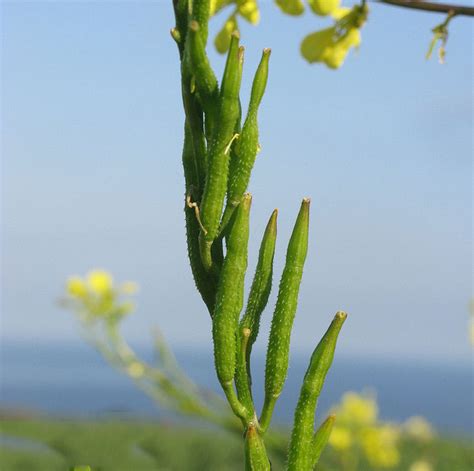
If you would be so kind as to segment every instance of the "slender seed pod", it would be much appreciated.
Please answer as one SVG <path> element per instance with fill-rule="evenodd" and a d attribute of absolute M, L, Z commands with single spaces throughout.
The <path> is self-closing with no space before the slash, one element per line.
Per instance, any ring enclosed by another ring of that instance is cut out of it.
<path fill-rule="evenodd" d="M 251 196 L 247 193 L 236 211 L 227 243 L 227 251 L 219 279 L 213 323 L 213 335 L 215 364 L 218 378 L 224 389 L 232 385 L 236 366 L 238 323 L 238 318 L 243 305 L 244 278 L 247 266 L 247 251 L 249 232 L 249 217 L 251 202 Z"/>
<path fill-rule="evenodd" d="M 259 256 L 254 278 L 252 283 L 245 313 L 240 322 L 239 329 L 242 347 L 236 369 L 235 382 L 239 399 L 249 411 L 254 412 L 254 408 L 251 390 L 251 379 L 250 358 L 252 346 L 258 335 L 260 321 L 261 315 L 266 306 L 271 289 L 273 268 L 273 261 L 276 241 L 277 229 L 277 218 L 278 210 L 274 209 L 266 228 L 261 244 L 259 252 Z"/>
<path fill-rule="evenodd" d="M 277 222 L 278 210 L 275 209 L 270 218 L 267 225 L 260 245 L 259 256 L 255 273 L 251 288 L 245 313 L 240 323 L 240 329 L 247 328 L 250 330 L 250 335 L 247 350 L 247 357 L 249 357 L 251 352 L 252 346 L 258 335 L 261 315 L 267 304 L 271 290 L 273 270 L 273 264 L 277 233 Z"/>
<path fill-rule="evenodd" d="M 184 46 L 185 42 L 187 25 L 188 21 L 188 4 L 187 0 L 177 0 L 173 1 L 174 13 L 175 13 L 176 25 L 172 30 L 172 37 L 176 40 L 181 60 L 184 53 Z"/>
<path fill-rule="evenodd" d="M 290 339 L 293 322 L 296 311 L 299 291 L 308 244 L 309 218 L 309 212 L 310 200 L 305 198 L 302 202 L 301 206 L 289 243 L 286 256 L 286 262 L 281 279 L 277 301 L 272 321 L 271 329 L 267 351 L 265 374 L 265 398 L 260 423 L 263 430 L 268 427 L 275 403 L 281 392 L 285 381 L 288 367 Z"/>
<path fill-rule="evenodd" d="M 328 371 L 332 363 L 338 335 L 347 316 L 345 312 L 339 311 L 335 316 L 328 329 L 314 351 L 303 382 L 298 403 L 295 411 L 294 424 L 290 442 L 288 460 L 288 471 L 304 471 L 313 469 L 314 453 L 312 448 L 313 442 L 315 412 L 318 399 Z"/>
<path fill-rule="evenodd" d="M 258 121 L 257 123 L 258 109 L 260 104 L 265 90 L 268 76 L 268 66 L 271 49 L 264 49 L 261 60 L 256 72 L 253 83 L 247 116 L 238 140 L 235 146 L 236 158 L 230 160 L 228 192 L 228 199 L 227 204 L 234 207 L 240 200 L 248 185 L 252 169 L 254 165 L 259 146 L 258 137 Z"/>
<path fill-rule="evenodd" d="M 219 107 L 218 124 L 211 142 L 208 153 L 208 172 L 200 209 L 202 224 L 204 228 L 201 232 L 200 243 L 203 262 L 207 269 L 212 269 L 212 258 L 210 254 L 210 247 L 218 234 L 219 224 L 222 212 L 227 185 L 230 147 L 233 139 L 234 130 L 239 113 L 239 101 L 238 97 L 240 88 L 243 54 L 243 49 L 239 48 L 239 34 L 233 33 L 227 61 L 222 82 L 219 100 Z"/>
<path fill-rule="evenodd" d="M 192 0 L 190 3 L 192 10 L 191 15 L 193 20 L 194 20 L 201 25 L 202 37 L 203 46 L 205 47 L 207 42 L 208 32 L 208 25 L 210 13 L 210 0 Z"/>
<path fill-rule="evenodd" d="M 197 21 L 191 21 L 189 27 L 188 36 L 187 40 L 189 44 L 188 49 L 189 55 L 188 59 L 191 73 L 195 79 L 196 90 L 200 100 L 200 102 L 205 114 L 205 120 L 206 136 L 209 143 L 216 124 L 217 117 L 219 92 L 217 80 L 209 62 L 202 37 L 203 33 L 202 29 Z"/>
<path fill-rule="evenodd" d="M 217 280 L 205 270 L 200 256 L 198 239 L 200 228 L 193 209 L 187 204 L 185 204 L 185 210 L 186 232 L 188 255 L 195 284 L 211 315 L 213 313 L 217 288 Z M 182 158 L 187 196 L 191 188 L 197 188 L 198 183 L 194 158 L 191 134 L 188 123 L 185 126 L 185 134 Z"/>
<path fill-rule="evenodd" d="M 182 78 L 181 83 L 183 103 L 184 108 L 191 135 L 191 140 L 193 148 L 197 177 L 196 190 L 198 191 L 200 199 L 204 186 L 207 172 L 207 160 L 206 147 L 203 122 L 203 115 L 201 107 L 197 99 L 196 95 L 191 92 L 192 77 L 189 70 L 189 61 L 183 59 L 181 63 L 181 74 Z M 184 57 L 190 55 L 185 49 Z M 190 44 L 186 42 L 186 50 Z"/>
<path fill-rule="evenodd" d="M 317 464 L 322 453 L 329 439 L 335 420 L 335 415 L 329 415 L 327 419 L 323 422 L 315 433 L 312 440 L 311 447 L 311 460 L 310 465 L 313 470 Z"/>
<path fill-rule="evenodd" d="M 245 469 L 248 471 L 270 471 L 271 467 L 265 448 L 263 441 L 254 425 L 250 425 L 247 429 L 245 436 Z"/>

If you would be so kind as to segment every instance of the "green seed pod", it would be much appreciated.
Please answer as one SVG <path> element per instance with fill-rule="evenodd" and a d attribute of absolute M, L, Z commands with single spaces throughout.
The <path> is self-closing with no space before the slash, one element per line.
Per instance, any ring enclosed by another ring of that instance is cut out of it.
<path fill-rule="evenodd" d="M 244 278 L 247 266 L 247 251 L 249 231 L 249 217 L 251 202 L 251 196 L 247 193 L 236 211 L 227 242 L 227 250 L 219 279 L 213 322 L 213 336 L 215 364 L 218 378 L 223 387 L 227 389 L 234 379 L 236 364 L 238 329 L 238 318 L 243 305 Z"/>
<path fill-rule="evenodd" d="M 206 55 L 204 43 L 202 39 L 203 31 L 197 21 L 191 21 L 189 27 L 187 42 L 188 59 L 190 71 L 195 79 L 196 90 L 200 100 L 201 105 L 205 113 L 205 117 L 206 137 L 209 142 L 216 124 L 219 93 L 217 80 Z"/>
<path fill-rule="evenodd" d="M 296 311 L 299 291 L 308 244 L 309 218 L 310 199 L 304 199 L 301 206 L 289 243 L 286 256 L 286 262 L 281 279 L 277 301 L 272 321 L 271 329 L 267 351 L 265 374 L 265 398 L 260 423 L 263 430 L 268 428 L 275 403 L 283 388 L 288 368 L 290 339 L 293 322 Z"/>
<path fill-rule="evenodd" d="M 220 91 L 219 104 L 218 123 L 208 151 L 208 172 L 200 208 L 203 230 L 200 238 L 201 254 L 203 262 L 207 269 L 212 269 L 212 258 L 210 254 L 211 245 L 217 236 L 227 187 L 230 148 L 234 135 L 234 131 L 239 114 L 239 94 L 243 56 L 243 49 L 239 48 L 239 37 L 237 31 L 233 35 Z"/>
<path fill-rule="evenodd" d="M 271 289 L 273 268 L 273 261 L 276 241 L 277 229 L 277 218 L 278 210 L 274 210 L 267 225 L 260 247 L 258 261 L 247 304 L 245 313 L 240 323 L 239 328 L 241 336 L 241 350 L 237 364 L 235 379 L 239 400 L 244 404 L 247 409 L 253 413 L 254 409 L 251 391 L 251 381 L 250 358 L 252 346 L 258 335 L 260 321 L 261 315 L 266 306 Z M 245 339 L 245 334 L 249 335 Z"/>
<path fill-rule="evenodd" d="M 261 60 L 256 72 L 253 83 L 247 116 L 238 140 L 235 146 L 235 158 L 231 159 L 229 170 L 229 178 L 227 204 L 233 207 L 239 202 L 248 185 L 252 169 L 254 165 L 259 145 L 258 122 L 257 118 L 258 114 L 258 109 L 262 99 L 266 86 L 268 75 L 268 66 L 271 49 L 264 49 Z"/>
<path fill-rule="evenodd" d="M 250 425 L 247 429 L 245 436 L 245 469 L 248 471 L 270 471 L 271 467 L 265 448 L 264 443 L 254 425 Z"/>
<path fill-rule="evenodd" d="M 254 278 L 252 284 L 245 313 L 240 323 L 240 329 L 247 328 L 251 331 L 247 348 L 247 357 L 250 357 L 252 346 L 258 335 L 261 315 L 267 304 L 271 290 L 273 270 L 273 263 L 277 233 L 277 222 L 278 210 L 275 209 L 270 218 L 267 225 L 260 245 L 259 256 Z"/>
<path fill-rule="evenodd" d="M 316 466 L 323 451 L 329 439 L 335 420 L 335 415 L 330 415 L 321 425 L 315 433 L 312 440 L 311 447 L 311 470 Z"/>
<path fill-rule="evenodd" d="M 314 426 L 315 412 L 318 399 L 328 371 L 332 363 L 337 340 L 338 336 L 343 324 L 347 317 L 347 313 L 339 311 L 335 316 L 334 319 L 313 353 L 302 386 L 298 403 L 295 411 L 294 426 L 291 437 L 289 449 L 288 462 L 288 471 L 304 471 L 313 469 L 314 451 L 312 447 L 313 443 Z"/>
<path fill-rule="evenodd" d="M 186 204 L 185 205 L 186 232 L 188 255 L 195 284 L 211 315 L 213 313 L 217 288 L 217 280 L 205 270 L 200 256 L 198 239 L 200 228 L 193 209 Z M 186 125 L 182 159 L 185 177 L 186 190 L 188 194 L 192 188 L 197 188 L 198 182 L 192 144 L 191 132 L 188 125 Z M 198 196 L 191 193 L 191 197 Z"/>
<path fill-rule="evenodd" d="M 192 19 L 196 21 L 201 27 L 201 32 L 203 46 L 205 47 L 207 42 L 208 32 L 208 25 L 210 13 L 210 0 L 193 0 L 190 2 L 191 10 L 191 15 Z"/>

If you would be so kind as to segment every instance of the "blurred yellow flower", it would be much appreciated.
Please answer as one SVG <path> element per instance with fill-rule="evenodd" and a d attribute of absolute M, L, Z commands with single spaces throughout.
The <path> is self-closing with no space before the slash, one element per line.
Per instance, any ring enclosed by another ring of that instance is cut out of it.
<path fill-rule="evenodd" d="M 419 460 L 412 463 L 412 464 L 409 469 L 409 471 L 434 471 L 434 469 L 432 465 L 428 462 L 424 460 Z"/>
<path fill-rule="evenodd" d="M 338 450 L 345 450 L 351 447 L 353 441 L 351 431 L 346 428 L 337 426 L 333 426 L 330 436 L 329 440 L 329 444 L 333 447 Z"/>
<path fill-rule="evenodd" d="M 361 437 L 361 443 L 366 456 L 372 466 L 376 467 L 387 468 L 392 467 L 397 465 L 400 459 L 400 455 L 397 447 L 397 443 L 399 436 L 399 431 L 393 426 L 389 425 L 385 425 L 381 427 L 370 427 L 363 430 Z"/>
<path fill-rule="evenodd" d="M 322 16 L 326 16 L 330 14 L 335 10 L 339 8 L 341 0 L 308 0 L 308 3 L 315 14 Z"/>
<path fill-rule="evenodd" d="M 73 276 L 68 279 L 66 285 L 66 291 L 69 296 L 68 300 L 72 303 L 72 307 L 82 316 L 89 320 L 94 318 L 105 317 L 110 318 L 113 316 L 118 319 L 131 312 L 135 309 L 135 305 L 130 301 L 120 299 L 120 295 L 132 295 L 138 291 L 138 286 L 136 283 L 129 281 L 122 283 L 118 288 L 114 286 L 113 278 L 111 274 L 104 270 L 95 269 L 88 273 L 84 279 L 78 276 Z"/>
<path fill-rule="evenodd" d="M 338 423 L 351 423 L 357 425 L 368 425 L 375 424 L 378 414 L 378 405 L 373 397 L 357 394 L 353 392 L 344 393 L 340 406 L 337 410 Z"/>
<path fill-rule="evenodd" d="M 68 279 L 67 284 L 67 288 L 66 286 L 67 291 L 71 296 L 81 298 L 87 295 L 87 288 L 84 282 L 80 277 L 76 276 L 73 276 Z"/>
<path fill-rule="evenodd" d="M 435 431 L 432 425 L 424 418 L 420 416 L 413 416 L 404 423 L 403 428 L 406 434 L 413 438 L 423 442 L 427 442 L 433 439 L 435 435 Z"/>
<path fill-rule="evenodd" d="M 360 32 L 358 28 L 354 27 L 348 29 L 346 33 L 341 36 L 338 34 L 337 27 L 334 26 L 311 34 L 305 37 L 301 45 L 301 53 L 306 60 L 311 63 L 318 62 L 323 62 L 329 67 L 335 69 L 339 68 L 343 63 L 350 49 L 359 47 L 361 40 Z"/>
<path fill-rule="evenodd" d="M 234 13 L 227 19 L 222 28 L 216 36 L 214 40 L 214 44 L 218 52 L 222 54 L 226 52 L 229 48 L 231 39 L 231 35 L 233 31 L 238 29 L 237 19 Z"/>
<path fill-rule="evenodd" d="M 301 15 L 304 11 L 304 4 L 300 1 L 302 0 L 275 0 L 277 5 L 278 5 L 283 12 L 289 15 L 296 16 Z"/>
<path fill-rule="evenodd" d="M 258 24 L 260 19 L 260 14 L 258 6 L 256 0 L 247 0 L 238 4 L 238 10 L 239 14 L 243 17 L 249 22 L 254 25 Z"/>
<path fill-rule="evenodd" d="M 89 273 L 86 278 L 89 289 L 93 292 L 98 295 L 103 295 L 111 292 L 113 284 L 113 279 L 111 275 L 107 272 L 103 270 L 94 270 Z"/>

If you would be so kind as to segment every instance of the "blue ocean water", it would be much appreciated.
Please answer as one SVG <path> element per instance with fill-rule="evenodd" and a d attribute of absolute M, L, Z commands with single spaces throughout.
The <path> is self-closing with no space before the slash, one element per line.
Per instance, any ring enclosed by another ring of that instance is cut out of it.
<path fill-rule="evenodd" d="M 63 416 L 87 416 L 98 417 L 111 414 L 147 417 L 169 416 L 166 412 L 157 408 L 154 403 L 134 386 L 129 379 L 111 368 L 98 353 L 86 344 L 67 345 L 47 344 L 28 345 L 24 344 L 4 343 L 1 348 L 1 374 L 0 407 L 4 409 L 17 409 Z M 376 394 L 382 419 L 400 422 L 414 415 L 422 415 L 441 431 L 454 434 L 474 434 L 473 379 L 472 367 L 468 365 L 444 365 L 400 362 L 387 360 L 363 358 L 346 358 L 338 355 L 330 372 L 317 409 L 324 414 L 347 390 L 360 391 L 367 390 Z M 290 424 L 300 385 L 307 365 L 307 357 L 294 355 L 291 360 L 287 384 L 275 411 L 276 421 Z M 177 352 L 178 360 L 191 377 L 198 383 L 214 390 L 219 390 L 214 371 L 211 351 L 183 350 Z M 254 390 L 257 403 L 262 403 L 263 382 L 264 356 L 257 354 L 254 363 Z M 144 350 L 139 352 L 150 361 L 153 354 L 149 351 Z"/>

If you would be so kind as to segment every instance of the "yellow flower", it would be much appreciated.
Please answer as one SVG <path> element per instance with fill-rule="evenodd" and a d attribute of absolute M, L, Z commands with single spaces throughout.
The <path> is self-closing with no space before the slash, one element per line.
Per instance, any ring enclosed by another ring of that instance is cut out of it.
<path fill-rule="evenodd" d="M 260 14 L 256 0 L 248 0 L 238 5 L 238 10 L 239 14 L 243 17 L 249 22 L 254 25 L 258 24 L 260 19 Z"/>
<path fill-rule="evenodd" d="M 341 0 L 307 0 L 312 10 L 318 15 L 322 16 L 326 16 L 330 14 L 334 11 L 339 8 Z"/>
<path fill-rule="evenodd" d="M 111 275 L 107 272 L 103 270 L 94 270 L 87 275 L 87 284 L 90 290 L 94 293 L 98 295 L 102 295 L 107 294 L 111 292 L 113 287 L 113 279 Z"/>
<path fill-rule="evenodd" d="M 378 412 L 377 402 L 371 397 L 364 396 L 353 392 L 349 392 L 343 395 L 341 406 L 338 410 L 338 421 L 346 423 L 350 423 L 358 425 L 370 425 L 376 423 Z"/>
<path fill-rule="evenodd" d="M 405 423 L 403 427 L 405 432 L 411 437 L 420 441 L 425 442 L 432 440 L 435 435 L 435 431 L 433 427 L 425 418 L 419 416 L 415 416 L 408 419 Z"/>
<path fill-rule="evenodd" d="M 396 445 L 399 437 L 399 433 L 397 429 L 390 425 L 385 425 L 381 427 L 371 427 L 365 428 L 362 432 L 361 439 L 362 447 L 367 458 L 373 467 L 389 468 L 397 465 L 400 459 L 400 455 Z"/>
<path fill-rule="evenodd" d="M 352 443 L 352 435 L 349 429 L 337 426 L 334 426 L 331 432 L 329 439 L 329 444 L 334 448 L 338 450 L 345 450 L 351 447 Z"/>
<path fill-rule="evenodd" d="M 84 298 L 87 294 L 87 288 L 85 283 L 79 276 L 73 276 L 68 279 L 66 288 L 68 292 L 71 296 L 79 298 Z"/>
<path fill-rule="evenodd" d="M 412 464 L 409 469 L 409 471 L 434 471 L 434 469 L 432 465 L 428 462 L 424 460 L 419 460 L 412 463 Z"/>
<path fill-rule="evenodd" d="M 305 37 L 301 45 L 301 53 L 306 60 L 311 63 L 318 62 L 324 62 L 328 67 L 336 69 L 342 65 L 350 49 L 360 46 L 361 38 L 359 29 L 354 27 L 349 28 L 344 35 L 340 36 L 337 31 L 336 25 L 311 34 Z"/>

